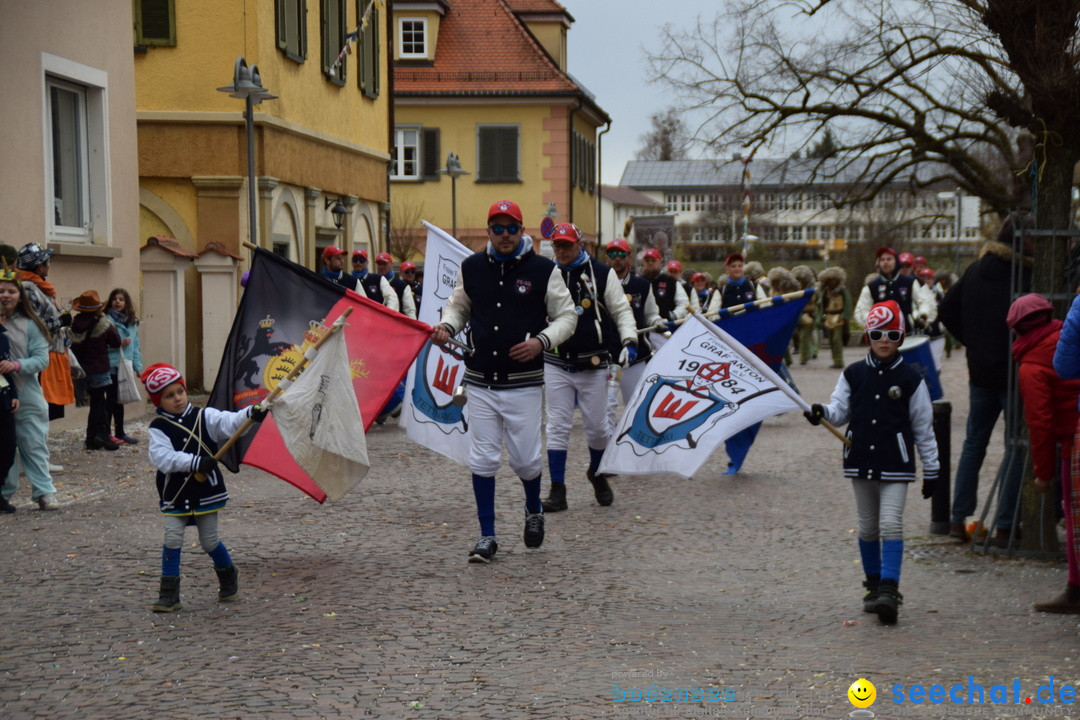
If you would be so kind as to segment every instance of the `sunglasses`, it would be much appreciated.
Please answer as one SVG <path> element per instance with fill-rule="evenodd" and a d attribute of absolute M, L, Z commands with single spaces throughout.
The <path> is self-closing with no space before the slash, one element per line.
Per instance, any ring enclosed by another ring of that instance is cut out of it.
<path fill-rule="evenodd" d="M 352 258 L 352 262 L 355 263 L 365 263 L 369 261 L 365 258 L 359 256 L 357 257 Z"/>
<path fill-rule="evenodd" d="M 607 252 L 607 256 L 610 258 L 626 258 L 628 254 L 626 251 L 612 250 Z"/>
<path fill-rule="evenodd" d="M 869 330 L 868 333 L 869 340 L 872 342 L 877 342 L 886 339 L 891 342 L 899 343 L 903 338 L 903 332 L 899 330 Z"/>
<path fill-rule="evenodd" d="M 517 224 L 501 225 L 503 224 L 494 224 L 489 226 L 489 230 L 495 235 L 501 235 L 505 233 L 512 234 L 510 235 L 516 234 L 520 231 L 521 226 Z"/>

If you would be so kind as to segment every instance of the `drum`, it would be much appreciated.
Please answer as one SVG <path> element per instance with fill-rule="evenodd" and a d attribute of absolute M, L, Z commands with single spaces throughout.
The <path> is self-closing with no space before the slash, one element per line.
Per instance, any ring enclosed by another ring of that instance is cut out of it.
<path fill-rule="evenodd" d="M 916 369 L 924 379 L 927 385 L 932 402 L 942 399 L 944 395 L 934 360 L 929 336 L 907 336 L 899 351 L 905 363 Z"/>

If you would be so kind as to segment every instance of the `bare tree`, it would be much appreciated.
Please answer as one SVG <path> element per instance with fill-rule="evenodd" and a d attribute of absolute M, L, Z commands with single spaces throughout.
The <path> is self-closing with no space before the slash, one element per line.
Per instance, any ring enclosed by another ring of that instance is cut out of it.
<path fill-rule="evenodd" d="M 714 20 L 680 32 L 667 26 L 651 62 L 655 74 L 687 99 L 688 108 L 709 113 L 697 136 L 720 155 L 733 148 L 754 150 L 794 138 L 802 146 L 829 126 L 838 152 L 822 167 L 833 173 L 859 177 L 848 202 L 864 201 L 899 179 L 921 188 L 947 181 L 982 199 L 998 212 L 1031 207 L 1039 227 L 1060 229 L 1069 227 L 1072 174 L 1080 155 L 1080 47 L 1077 34 L 1080 0 L 738 0 Z M 1057 289 L 1051 280 L 1044 290 Z"/>
<path fill-rule="evenodd" d="M 388 252 L 400 262 L 407 260 L 418 254 L 421 242 L 425 236 L 421 222 L 424 207 L 422 202 L 411 202 L 407 200 L 400 200 L 394 203 L 392 218 L 392 222 L 388 244 Z"/>
<path fill-rule="evenodd" d="M 686 158 L 690 140 L 689 135 L 683 122 L 679 110 L 670 107 L 667 111 L 654 113 L 651 117 L 652 129 L 640 137 L 642 145 L 636 156 L 638 160 L 678 160 Z"/>

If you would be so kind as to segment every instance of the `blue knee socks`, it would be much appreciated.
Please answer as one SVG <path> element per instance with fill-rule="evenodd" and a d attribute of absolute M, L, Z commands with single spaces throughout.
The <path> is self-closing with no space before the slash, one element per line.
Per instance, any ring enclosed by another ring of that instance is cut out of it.
<path fill-rule="evenodd" d="M 881 544 L 879 540 L 869 541 L 859 538 L 858 543 L 865 575 L 872 577 L 876 576 L 880 577 L 882 565 L 881 550 Z"/>
<path fill-rule="evenodd" d="M 477 513 L 482 536 L 495 536 L 495 478 L 480 476 L 473 473 L 472 478 L 474 494 L 477 506 Z"/>
<path fill-rule="evenodd" d="M 232 565 L 232 561 L 229 553 L 225 545 L 220 540 L 215 549 L 208 553 L 214 562 L 214 568 L 223 569 Z"/>
<path fill-rule="evenodd" d="M 895 540 L 883 540 L 881 544 L 882 546 L 882 579 L 889 579 L 894 580 L 899 583 L 901 568 L 903 549 L 903 539 L 897 539 Z"/>
<path fill-rule="evenodd" d="M 525 492 L 526 502 L 526 510 L 530 513 L 542 513 L 541 494 L 541 475 L 538 475 L 535 479 L 526 481 L 524 479 L 521 481 Z"/>
<path fill-rule="evenodd" d="M 162 576 L 167 577 L 178 577 L 180 574 L 181 548 L 169 548 L 163 545 L 162 554 Z"/>
<path fill-rule="evenodd" d="M 567 450 L 549 450 L 547 452 L 550 478 L 552 482 L 565 483 L 565 472 L 567 457 Z"/>
<path fill-rule="evenodd" d="M 604 455 L 604 448 L 599 449 L 589 448 L 590 459 L 589 470 L 594 473 L 598 470 Z"/>

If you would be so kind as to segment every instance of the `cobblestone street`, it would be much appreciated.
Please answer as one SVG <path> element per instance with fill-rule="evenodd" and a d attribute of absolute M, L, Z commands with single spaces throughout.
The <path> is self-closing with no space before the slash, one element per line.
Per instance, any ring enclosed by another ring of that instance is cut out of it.
<path fill-rule="evenodd" d="M 368 438 L 372 474 L 340 503 L 320 506 L 278 479 L 249 468 L 227 479 L 232 497 L 219 529 L 241 572 L 238 602 L 217 604 L 215 576 L 192 528 L 185 539 L 181 612 L 157 615 L 148 609 L 157 596 L 162 530 L 145 442 L 149 414 L 131 424 L 142 443 L 113 453 L 86 453 L 78 429 L 55 430 L 54 459 L 67 467 L 57 478 L 61 512 L 34 510 L 25 482 L 14 499 L 19 513 L 0 516 L 3 635 L 0 656 L 0 705 L 4 719 L 234 718 L 253 719 L 699 717 L 846 717 L 853 709 L 846 690 L 860 676 L 877 685 L 876 718 L 1071 717 L 1067 703 L 1039 704 L 1037 687 L 1078 683 L 1077 617 L 1034 613 L 1031 604 L 1057 594 L 1065 586 L 1065 563 L 971 553 L 946 537 L 929 535 L 930 504 L 912 487 L 905 515 L 904 603 L 897 626 L 887 627 L 863 612 L 852 490 L 841 474 L 840 442 L 794 413 L 767 420 L 741 474 L 727 477 L 722 449 L 696 478 L 620 477 L 613 506 L 599 507 L 584 476 L 587 453 L 578 432 L 568 468 L 569 511 L 548 515 L 544 547 L 526 551 L 522 541 L 522 488 L 504 464 L 497 487 L 499 552 L 491 566 L 466 564 L 478 530 L 468 471 L 410 442 L 398 426 L 374 426 Z M 896 704 L 894 685 L 944 686 L 978 684 L 986 690 L 985 704 Z M 963 351 L 946 361 L 944 384 L 952 404 L 952 468 L 956 463 L 968 409 Z M 808 366 L 791 368 L 805 398 L 825 403 L 837 379 L 825 352 Z M 680 688 L 707 698 L 685 702 L 635 702 L 628 699 Z M 1000 422 L 979 488 L 986 495 L 1000 456 Z M 993 684 L 1008 684 L 1010 705 L 989 703 Z"/>

